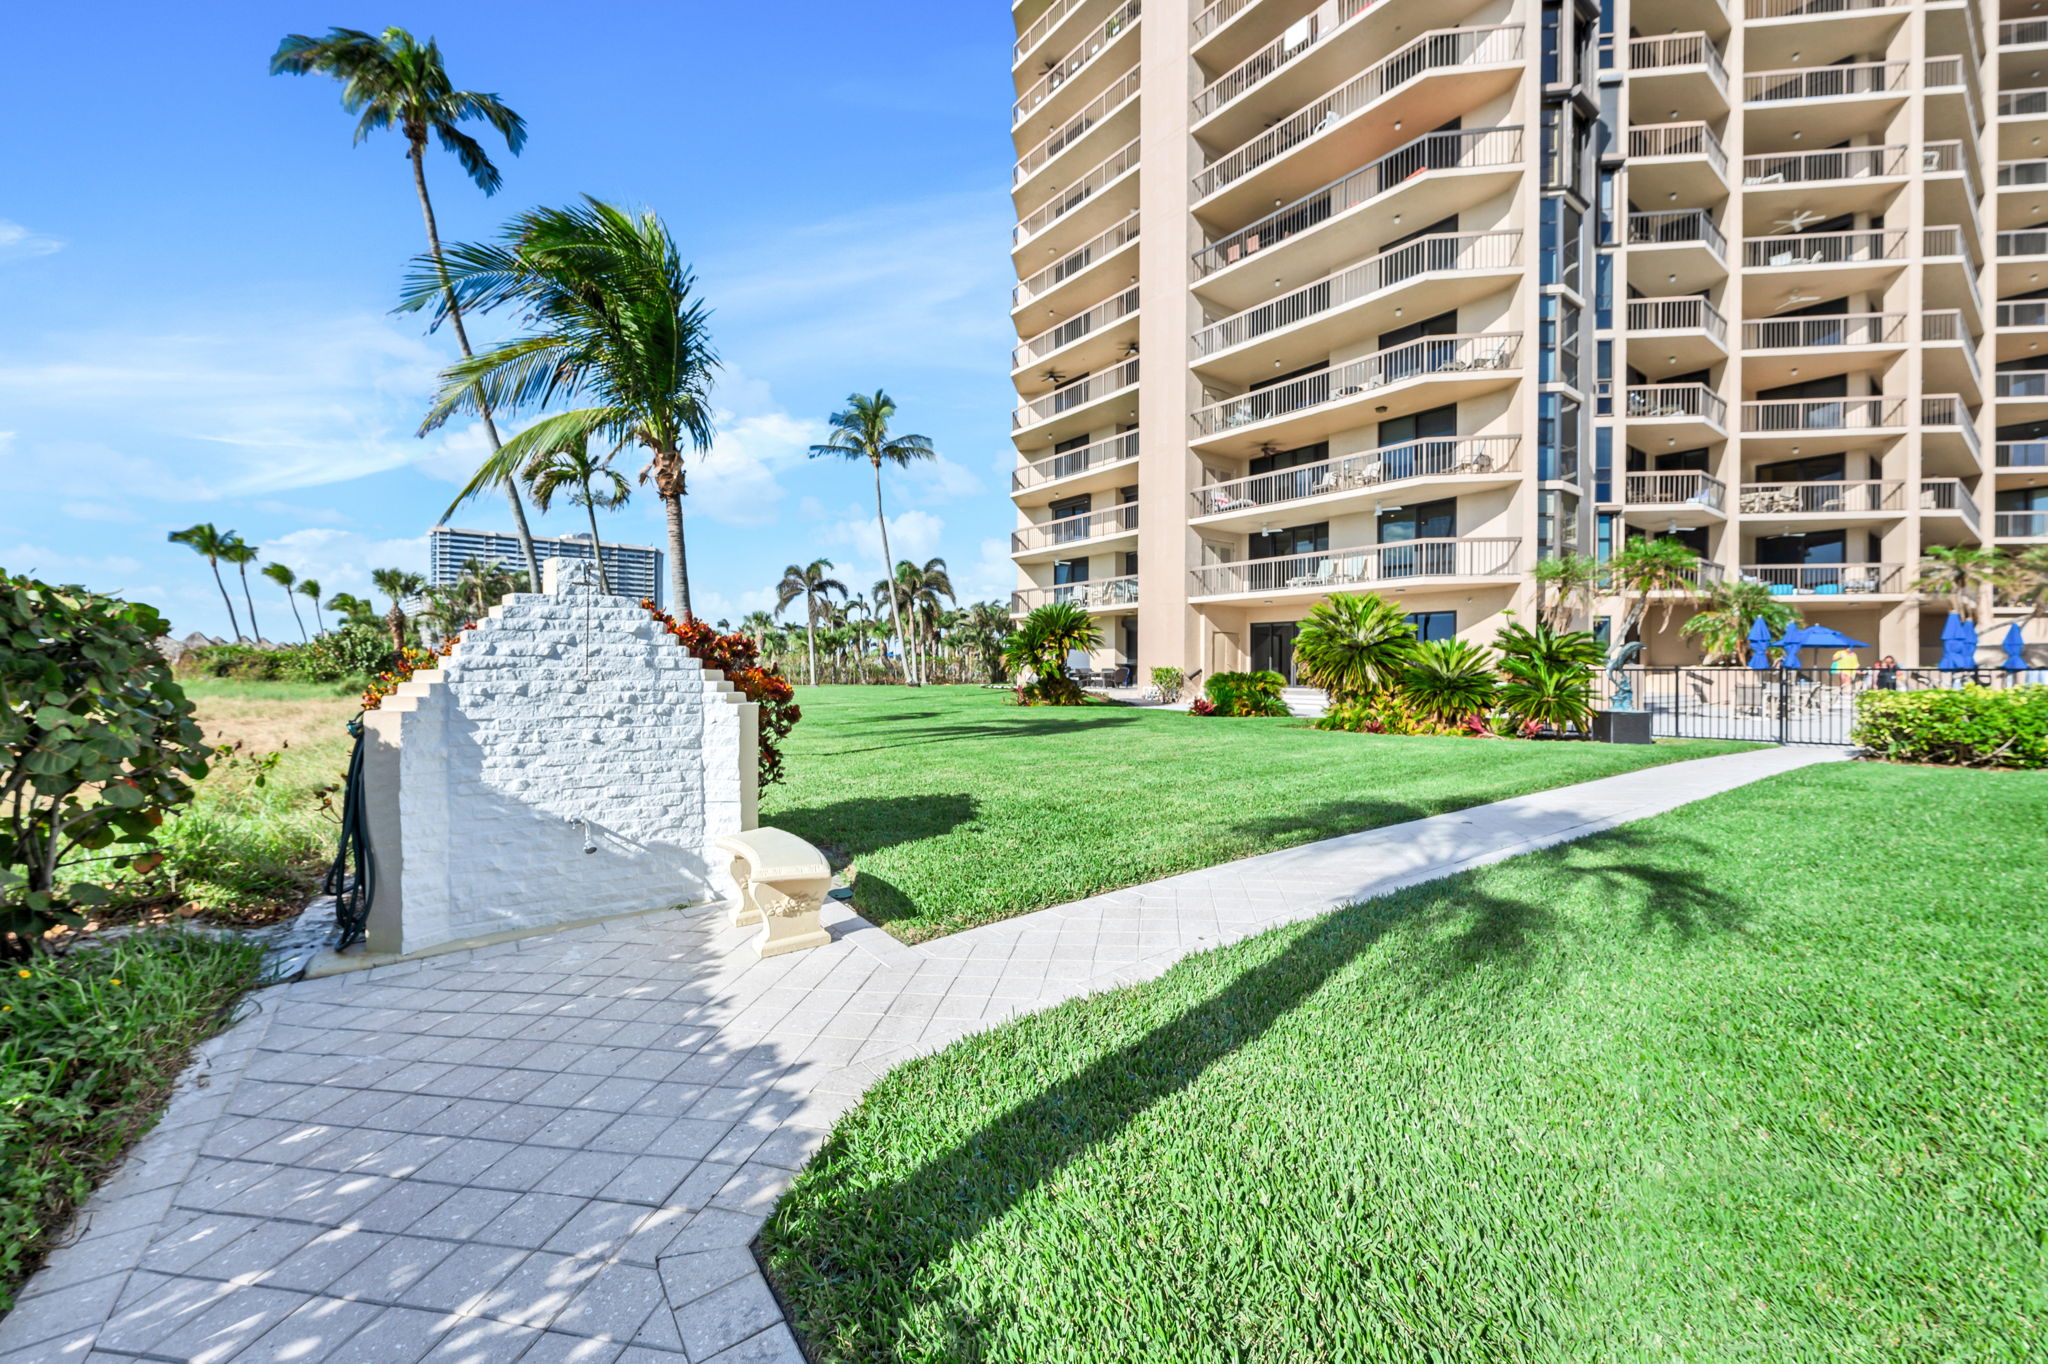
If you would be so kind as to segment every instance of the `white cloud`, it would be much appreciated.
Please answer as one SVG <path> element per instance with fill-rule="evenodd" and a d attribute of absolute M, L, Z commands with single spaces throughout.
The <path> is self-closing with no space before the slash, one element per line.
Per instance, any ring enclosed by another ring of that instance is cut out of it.
<path fill-rule="evenodd" d="M 6 219 L 0 219 L 0 260 L 46 256 L 63 249 L 64 243 L 56 238 L 34 232 L 22 225 Z"/>
<path fill-rule="evenodd" d="M 64 515 L 76 520 L 109 523 L 133 523 L 143 519 L 140 514 L 129 508 L 109 503 L 86 500 L 62 502 L 59 509 Z"/>
<path fill-rule="evenodd" d="M 742 417 L 723 411 L 717 414 L 717 435 L 711 452 L 687 459 L 688 498 L 685 511 L 737 526 L 756 526 L 777 521 L 785 491 L 777 476 L 808 463 L 808 446 L 825 438 L 822 424 L 805 422 L 785 412 L 772 410 Z"/>
<path fill-rule="evenodd" d="M 775 592 L 771 589 L 748 589 L 731 596 L 717 591 L 698 591 L 693 583 L 693 608 L 700 617 L 712 621 L 725 620 L 735 626 L 747 615 L 756 610 L 773 613 L 775 607 Z"/>
<path fill-rule="evenodd" d="M 839 564 L 841 577 L 853 591 L 864 593 L 884 575 L 885 558 L 882 551 L 880 530 L 871 512 L 850 506 L 840 513 L 837 521 L 818 534 L 818 543 L 849 547 L 857 557 Z M 940 555 L 945 521 L 921 509 L 911 509 L 888 517 L 889 547 L 896 560 L 921 563 Z"/>
<path fill-rule="evenodd" d="M 0 560 L 11 572 L 32 575 L 45 580 L 86 583 L 98 590 L 126 596 L 131 592 L 108 585 L 116 580 L 133 578 L 144 570 L 139 560 L 120 555 L 86 555 L 70 554 L 23 542 L 0 546 Z"/>
<path fill-rule="evenodd" d="M 325 527 L 308 527 L 270 537 L 261 547 L 264 562 L 281 562 L 292 568 L 300 578 L 314 577 L 321 584 L 323 599 L 339 591 L 375 600 L 371 571 L 377 568 L 396 567 L 424 573 L 427 561 L 426 537 L 379 539 L 354 531 Z"/>
<path fill-rule="evenodd" d="M 900 471 L 891 471 L 891 491 L 913 505 L 936 505 L 985 495 L 986 489 L 981 480 L 967 468 L 942 456 L 934 460 L 918 462 Z"/>
<path fill-rule="evenodd" d="M 979 542 L 977 559 L 969 565 L 953 568 L 951 576 L 961 603 L 987 600 L 1007 602 L 1018 581 L 1016 566 L 1009 554 L 1007 545 L 1002 539 L 986 538 Z"/>

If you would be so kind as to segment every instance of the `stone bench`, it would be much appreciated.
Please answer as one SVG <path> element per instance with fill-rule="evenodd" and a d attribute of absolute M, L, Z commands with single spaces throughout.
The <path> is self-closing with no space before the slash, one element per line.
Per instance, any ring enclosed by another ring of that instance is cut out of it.
<path fill-rule="evenodd" d="M 825 857 L 809 843 L 785 831 L 766 827 L 716 838 L 715 847 L 731 855 L 731 873 L 740 891 L 732 920 L 735 927 L 765 924 L 765 932 L 756 942 L 758 954 L 764 958 L 827 944 L 831 938 L 820 924 L 820 911 L 833 877 Z"/>

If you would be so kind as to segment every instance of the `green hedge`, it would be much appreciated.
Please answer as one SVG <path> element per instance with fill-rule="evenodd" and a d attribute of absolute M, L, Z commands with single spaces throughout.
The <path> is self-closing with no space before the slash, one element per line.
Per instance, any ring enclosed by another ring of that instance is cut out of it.
<path fill-rule="evenodd" d="M 2048 768 L 2048 686 L 2035 685 L 1996 689 L 1971 685 L 1952 690 L 1872 691 L 1859 695 L 1852 739 L 1871 753 L 1890 760 L 1981 767 Z"/>
<path fill-rule="evenodd" d="M 1229 717 L 1287 717 L 1290 713 L 1281 695 L 1286 683 L 1284 676 L 1275 671 L 1264 670 L 1256 672 L 1223 672 L 1212 675 L 1205 686 L 1206 698 L 1214 705 L 1214 715 Z"/>
<path fill-rule="evenodd" d="M 190 650 L 179 661 L 175 670 L 184 675 L 262 681 L 337 682 L 365 678 L 387 667 L 392 653 L 389 635 L 375 627 L 351 625 L 321 636 L 308 643 L 265 649 L 239 644 L 216 645 Z"/>

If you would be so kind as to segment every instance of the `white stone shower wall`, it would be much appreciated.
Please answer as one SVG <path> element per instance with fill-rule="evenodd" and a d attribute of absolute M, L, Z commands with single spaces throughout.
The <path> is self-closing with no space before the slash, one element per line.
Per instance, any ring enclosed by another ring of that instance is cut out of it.
<path fill-rule="evenodd" d="M 465 939 L 730 897 L 735 891 L 713 838 L 754 827 L 758 709 L 689 653 L 635 602 L 597 592 L 574 561 L 549 560 L 544 571 L 548 593 L 510 595 L 468 634 L 437 671 L 419 673 L 366 717 L 365 781 L 376 879 L 370 909 L 368 949 L 374 953 L 413 952 Z"/>

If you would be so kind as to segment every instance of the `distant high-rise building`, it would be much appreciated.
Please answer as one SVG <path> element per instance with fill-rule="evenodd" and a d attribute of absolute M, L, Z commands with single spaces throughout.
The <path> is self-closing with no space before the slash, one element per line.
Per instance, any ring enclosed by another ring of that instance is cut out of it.
<path fill-rule="evenodd" d="M 470 559 L 523 571 L 524 555 L 517 535 L 437 526 L 429 530 L 429 586 L 445 586 L 454 582 Z M 663 602 L 663 552 L 655 547 L 624 545 L 602 541 L 603 562 L 612 592 L 636 599 L 651 598 L 660 606 Z M 586 533 L 557 538 L 534 537 L 537 558 L 592 559 L 592 537 Z"/>

